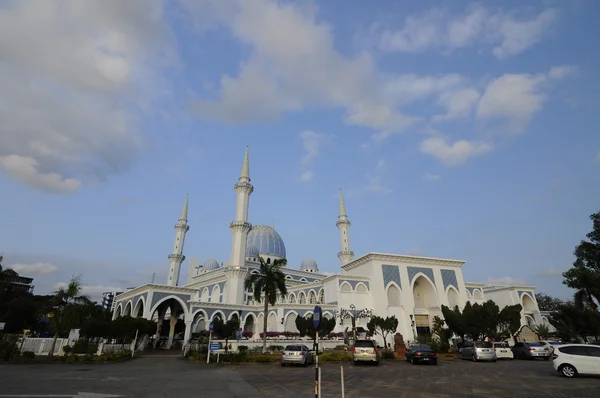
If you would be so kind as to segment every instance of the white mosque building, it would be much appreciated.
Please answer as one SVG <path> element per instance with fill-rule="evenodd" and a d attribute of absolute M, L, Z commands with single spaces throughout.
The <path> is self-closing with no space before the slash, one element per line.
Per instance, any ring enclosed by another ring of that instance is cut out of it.
<path fill-rule="evenodd" d="M 462 268 L 466 261 L 438 258 L 371 252 L 356 257 L 351 249 L 350 230 L 351 224 L 347 214 L 343 196 L 340 190 L 339 209 L 336 225 L 340 240 L 340 250 L 337 255 L 341 263 L 341 270 L 332 276 L 320 273 L 318 265 L 313 259 L 305 258 L 297 268 L 290 264 L 283 269 L 287 280 L 287 295 L 278 298 L 276 305 L 269 307 L 267 332 L 297 332 L 294 320 L 311 314 L 317 304 L 321 306 L 324 317 L 336 317 L 336 333 L 349 329 L 353 315 L 357 326 L 365 327 L 370 314 L 385 317 L 394 315 L 399 321 L 398 331 L 408 341 L 414 340 L 417 333 L 428 332 L 436 315 L 442 317 L 441 305 L 463 307 L 468 301 L 481 303 L 492 298 L 500 307 L 519 303 L 523 306 L 522 324 L 531 326 L 547 322 L 546 314 L 541 314 L 536 301 L 533 286 L 494 286 L 464 281 Z M 231 256 L 228 261 L 207 260 L 203 265 L 197 265 L 190 261 L 186 285 L 178 286 L 181 266 L 185 259 L 183 252 L 188 225 L 188 198 L 186 197 L 181 215 L 175 227 L 175 239 L 173 251 L 168 257 L 170 264 L 166 284 L 146 284 L 130 290 L 115 297 L 113 318 L 124 315 L 163 319 L 170 312 L 171 324 L 169 347 L 172 342 L 176 321 L 182 318 L 185 322 L 184 341 L 189 341 L 192 332 L 207 330 L 210 322 L 217 317 L 226 320 L 237 317 L 243 330 L 261 334 L 263 325 L 263 305 L 253 301 L 252 294 L 244 289 L 244 282 L 249 275 L 258 272 L 259 256 L 268 262 L 287 257 L 283 239 L 271 226 L 250 224 L 248 218 L 249 200 L 254 188 L 250 181 L 248 148 L 246 149 L 241 174 L 234 187 L 237 195 L 235 219 L 229 224 L 232 234 Z"/>

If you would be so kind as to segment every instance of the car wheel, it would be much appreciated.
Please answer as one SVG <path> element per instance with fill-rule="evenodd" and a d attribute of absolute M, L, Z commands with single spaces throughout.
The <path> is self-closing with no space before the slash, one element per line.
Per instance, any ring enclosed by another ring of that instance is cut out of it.
<path fill-rule="evenodd" d="M 472 359 L 473 362 L 477 362 L 477 358 L 475 354 L 473 354 Z"/>
<path fill-rule="evenodd" d="M 410 363 L 413 365 L 416 365 L 416 360 L 415 362 L 414 358 L 411 357 Z"/>
<path fill-rule="evenodd" d="M 574 366 L 573 366 L 569 364 L 564 364 L 560 366 L 559 370 L 564 377 L 571 378 L 577 376 L 578 373 Z"/>
<path fill-rule="evenodd" d="M 285 363 L 281 363 L 281 366 L 284 367 L 285 367 Z"/>
<path fill-rule="evenodd" d="M 406 362 L 410 362 L 408 355 L 405 359 Z"/>
<path fill-rule="evenodd" d="M 376 361 L 375 364 L 375 366 L 379 366 L 379 361 Z"/>

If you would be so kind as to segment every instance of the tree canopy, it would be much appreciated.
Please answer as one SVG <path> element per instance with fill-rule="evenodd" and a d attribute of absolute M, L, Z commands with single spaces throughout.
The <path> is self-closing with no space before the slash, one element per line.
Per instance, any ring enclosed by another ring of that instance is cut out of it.
<path fill-rule="evenodd" d="M 557 310 L 561 304 L 564 304 L 564 301 L 561 300 L 543 293 L 536 293 L 535 296 L 540 311 L 548 311 L 552 312 Z"/>
<path fill-rule="evenodd" d="M 469 301 L 461 312 L 457 306 L 452 310 L 446 306 L 442 305 L 442 312 L 449 329 L 455 334 L 464 340 L 466 337 L 475 340 L 480 340 L 488 337 L 496 341 L 504 341 L 519 330 L 522 306 L 518 305 L 507 306 L 500 310 L 497 304 L 490 299 L 482 304 L 476 303 L 472 305 Z"/>
<path fill-rule="evenodd" d="M 600 302 L 600 212 L 590 215 L 593 225 L 593 229 L 586 236 L 589 240 L 583 240 L 575 247 L 574 254 L 576 258 L 573 264 L 572 268 L 563 273 L 565 280 L 562 282 L 567 286 L 576 290 L 575 297 L 575 301 L 582 306 L 590 309 L 594 311 L 598 311 L 598 302 Z"/>
<path fill-rule="evenodd" d="M 301 337 L 308 336 L 314 339 L 316 336 L 316 330 L 314 327 L 314 319 L 312 314 L 306 317 L 302 317 L 298 316 L 295 321 L 295 324 L 298 330 Z M 325 336 L 331 332 L 335 329 L 336 322 L 335 318 L 328 319 L 322 316 L 319 331 L 320 336 Z"/>
<path fill-rule="evenodd" d="M 367 324 L 367 328 L 371 334 L 378 334 L 383 337 L 384 341 L 385 348 L 388 348 L 389 344 L 388 343 L 387 338 L 390 333 L 395 333 L 398 327 L 399 320 L 394 316 L 384 318 L 377 316 L 373 316 Z"/>

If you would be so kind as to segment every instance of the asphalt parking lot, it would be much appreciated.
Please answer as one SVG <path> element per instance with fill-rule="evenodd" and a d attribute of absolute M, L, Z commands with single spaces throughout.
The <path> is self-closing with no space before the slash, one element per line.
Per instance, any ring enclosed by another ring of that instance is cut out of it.
<path fill-rule="evenodd" d="M 127 362 L 111 364 L 0 365 L 0 397 L 78 397 L 82 398 L 137 397 L 308 397 L 314 397 L 314 368 L 288 367 L 283 368 L 277 364 L 204 365 L 177 358 L 142 358 Z M 456 360 L 445 360 L 436 365 L 411 365 L 403 361 L 385 361 L 378 367 L 366 365 L 355 366 L 350 363 L 322 363 L 322 398 L 341 397 L 340 366 L 344 367 L 346 397 L 433 397 L 534 397 L 557 398 L 561 397 L 596 398 L 600 387 L 600 378 L 586 378 L 566 379 L 555 373 L 550 362 L 538 361 L 499 361 L 495 363 L 478 363 Z"/>

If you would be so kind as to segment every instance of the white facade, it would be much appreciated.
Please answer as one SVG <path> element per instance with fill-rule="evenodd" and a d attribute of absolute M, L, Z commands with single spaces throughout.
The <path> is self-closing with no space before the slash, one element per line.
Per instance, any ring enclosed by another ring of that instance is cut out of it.
<path fill-rule="evenodd" d="M 441 305 L 464 307 L 467 301 L 481 303 L 492 298 L 500 307 L 520 303 L 523 307 L 523 325 L 544 322 L 535 300 L 534 288 L 530 286 L 488 286 L 478 283 L 465 283 L 462 272 L 464 261 L 456 260 L 370 252 L 355 259 L 350 244 L 350 223 L 341 191 L 337 224 L 340 237 L 340 273 L 328 276 L 320 273 L 316 261 L 307 258 L 296 268 L 289 264 L 283 270 L 286 276 L 288 291 L 286 296 L 278 298 L 276 305 L 269 307 L 267 331 L 280 332 L 296 332 L 295 318 L 311 314 L 316 304 L 321 305 L 325 317 L 337 318 L 336 332 L 350 330 L 351 319 L 340 319 L 339 314 L 344 311 L 369 309 L 377 316 L 396 316 L 399 320 L 399 331 L 406 341 L 414 340 L 417 333 L 428 331 L 435 316 L 441 316 Z M 231 223 L 232 239 L 231 256 L 227 261 L 207 260 L 202 265 L 190 264 L 185 286 L 177 286 L 181 264 L 185 258 L 183 248 L 186 233 L 189 229 L 187 222 L 188 197 L 181 216 L 175 227 L 176 237 L 173 254 L 169 255 L 170 267 L 166 285 L 152 284 L 144 285 L 117 296 L 113 317 L 122 315 L 141 316 L 151 320 L 156 314 L 162 320 L 169 311 L 171 315 L 171 339 L 176 320 L 183 317 L 186 325 L 185 340 L 194 332 L 207 329 L 211 320 L 218 316 L 222 319 L 239 318 L 243 329 L 258 333 L 262 332 L 263 318 L 263 304 L 253 302 L 251 293 L 244 289 L 244 282 L 249 275 L 258 271 L 259 256 L 270 262 L 287 256 L 283 240 L 273 227 L 264 225 L 252 226 L 248 221 L 249 198 L 254 189 L 250 182 L 248 149 L 246 149 L 241 174 L 234 187 L 237 196 L 235 218 Z M 366 327 L 369 318 L 356 318 L 356 326 Z"/>

